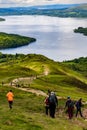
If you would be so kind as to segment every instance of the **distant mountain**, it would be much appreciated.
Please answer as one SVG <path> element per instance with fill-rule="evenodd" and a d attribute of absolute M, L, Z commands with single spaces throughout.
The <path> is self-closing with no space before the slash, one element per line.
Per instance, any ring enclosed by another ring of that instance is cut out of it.
<path fill-rule="evenodd" d="M 57 5 L 50 5 L 38 6 L 22 7 L 6 8 L 0 8 L 0 13 L 1 17 L 3 15 L 44 15 L 58 17 L 87 17 L 87 4 L 73 4 L 67 5 L 59 4 Z"/>
<path fill-rule="evenodd" d="M 71 12 L 73 10 L 87 10 L 87 4 L 81 4 L 77 6 L 73 6 L 71 9 L 70 7 Z"/>
<path fill-rule="evenodd" d="M 80 4 L 56 4 L 52 5 L 46 5 L 34 6 L 30 8 L 41 9 L 39 10 L 45 9 L 43 10 L 48 9 L 66 9 L 72 7 L 74 7 Z"/>
<path fill-rule="evenodd" d="M 80 5 L 66 9 L 65 10 L 65 16 L 76 17 L 87 17 L 87 4 L 82 4 Z"/>

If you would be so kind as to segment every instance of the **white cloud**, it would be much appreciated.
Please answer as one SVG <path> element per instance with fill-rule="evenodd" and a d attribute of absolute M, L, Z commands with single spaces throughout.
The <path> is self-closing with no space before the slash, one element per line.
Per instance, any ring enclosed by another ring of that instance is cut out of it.
<path fill-rule="evenodd" d="M 87 3 L 87 0 L 0 0 L 0 7 L 3 6 L 22 6 L 20 5 L 24 6 L 22 5 L 26 6 L 33 5 L 37 5 L 50 4 L 68 4 L 81 3 Z"/>
<path fill-rule="evenodd" d="M 34 0 L 15 0 L 15 4 L 16 3 L 22 2 L 19 4 L 24 3 L 30 3 L 36 1 Z M 13 2 L 14 2 L 14 0 L 10 0 Z"/>

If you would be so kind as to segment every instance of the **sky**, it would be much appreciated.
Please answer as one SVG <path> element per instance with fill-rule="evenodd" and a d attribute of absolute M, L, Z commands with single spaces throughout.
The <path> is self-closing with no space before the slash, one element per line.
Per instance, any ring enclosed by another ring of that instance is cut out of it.
<path fill-rule="evenodd" d="M 87 0 L 0 0 L 0 7 L 9 7 L 22 6 L 28 6 L 37 5 L 41 5 L 48 4 L 46 5 L 51 4 L 69 4 L 82 3 L 87 3 Z"/>

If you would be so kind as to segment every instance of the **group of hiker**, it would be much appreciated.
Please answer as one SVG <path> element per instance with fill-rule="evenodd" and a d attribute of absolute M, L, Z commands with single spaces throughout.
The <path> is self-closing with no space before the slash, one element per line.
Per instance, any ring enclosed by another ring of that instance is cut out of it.
<path fill-rule="evenodd" d="M 82 98 L 81 98 L 77 101 L 70 100 L 72 99 L 68 96 L 66 101 L 65 104 L 64 109 L 67 111 L 65 112 L 69 114 L 68 115 L 69 119 L 72 119 L 74 115 L 74 112 L 76 112 L 75 115 L 77 118 L 79 112 L 80 116 L 84 118 L 82 114 L 81 107 L 83 106 L 82 102 Z M 50 117 L 55 118 L 55 115 L 56 109 L 58 106 L 58 99 L 55 93 L 56 92 L 50 92 L 49 90 L 48 95 L 45 99 L 44 101 L 45 105 L 45 111 L 46 115 L 50 115 Z M 76 111 L 74 111 L 74 108 L 76 108 Z"/>
<path fill-rule="evenodd" d="M 50 91 L 48 91 L 48 95 L 45 99 L 44 101 L 45 105 L 45 111 L 46 115 L 50 115 L 50 117 L 55 118 L 55 114 L 56 110 L 58 107 L 58 99 L 55 93 L 56 92 Z M 82 98 L 81 98 L 77 101 L 70 100 L 72 99 L 68 96 L 66 101 L 65 104 L 64 108 L 68 114 L 69 119 L 72 119 L 74 115 L 74 108 L 76 108 L 75 115 L 77 118 L 79 112 L 80 116 L 84 118 L 82 113 L 81 108 L 83 106 L 82 102 Z M 14 95 L 11 89 L 6 95 L 8 102 L 10 110 L 11 109 L 12 109 Z"/>
<path fill-rule="evenodd" d="M 81 98 L 77 101 L 72 101 L 70 97 L 68 95 L 67 100 L 65 105 L 66 111 L 68 114 L 69 119 L 72 119 L 74 114 L 74 108 L 76 108 L 75 115 L 75 117 L 77 117 L 79 112 L 80 116 L 84 118 L 82 114 L 82 113 L 81 109 L 83 105 L 82 102 L 82 98 Z"/>

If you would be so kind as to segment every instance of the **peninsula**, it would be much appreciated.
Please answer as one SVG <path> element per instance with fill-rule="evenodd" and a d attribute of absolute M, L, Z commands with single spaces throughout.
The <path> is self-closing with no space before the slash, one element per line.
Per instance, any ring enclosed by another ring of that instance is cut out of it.
<path fill-rule="evenodd" d="M 14 48 L 26 45 L 31 44 L 29 43 L 34 42 L 37 40 L 35 38 L 27 37 L 15 34 L 9 34 L 1 32 L 0 33 L 0 49 Z"/>

